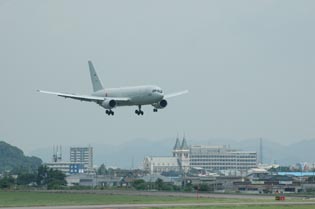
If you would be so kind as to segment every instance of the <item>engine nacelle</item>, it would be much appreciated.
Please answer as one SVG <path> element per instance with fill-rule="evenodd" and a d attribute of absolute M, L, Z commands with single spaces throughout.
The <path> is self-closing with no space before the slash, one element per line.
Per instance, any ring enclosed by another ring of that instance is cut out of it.
<path fill-rule="evenodd" d="M 161 100 L 160 102 L 153 104 L 153 108 L 154 107 L 157 109 L 162 109 L 166 107 L 168 103 L 167 102 L 165 99 Z"/>
<path fill-rule="evenodd" d="M 104 100 L 101 104 L 101 106 L 105 108 L 106 109 L 112 109 L 116 107 L 117 106 L 117 102 L 114 100 Z"/>

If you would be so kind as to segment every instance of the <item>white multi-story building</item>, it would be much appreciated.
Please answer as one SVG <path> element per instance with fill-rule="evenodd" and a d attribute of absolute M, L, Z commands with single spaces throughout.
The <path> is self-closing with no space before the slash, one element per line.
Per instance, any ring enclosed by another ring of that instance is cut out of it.
<path fill-rule="evenodd" d="M 54 146 L 53 149 L 53 162 L 43 164 L 45 165 L 49 168 L 54 170 L 58 170 L 66 174 L 73 174 L 82 173 L 86 171 L 84 164 L 79 162 L 67 162 L 62 160 L 62 150 L 61 146 Z"/>
<path fill-rule="evenodd" d="M 229 170 L 238 171 L 246 171 L 253 168 L 257 168 L 257 152 L 251 151 L 242 151 L 228 148 L 225 146 L 218 146 L 196 145 L 188 146 L 185 137 L 184 137 L 181 143 L 177 137 L 175 145 L 172 152 L 174 157 L 146 157 L 144 161 L 144 169 L 151 174 L 155 173 L 159 173 L 167 171 L 177 171 L 187 173 L 190 168 L 200 168 L 213 171 L 225 171 Z"/>
<path fill-rule="evenodd" d="M 89 146 L 90 147 L 71 147 L 70 150 L 70 162 L 75 163 L 83 164 L 85 170 L 92 171 L 93 169 L 93 148 Z"/>
<path fill-rule="evenodd" d="M 224 146 L 214 146 L 198 145 L 194 145 L 190 147 L 190 167 L 200 167 L 205 169 L 214 171 L 219 170 L 248 170 L 252 168 L 257 168 L 257 152 L 251 151 L 242 151 L 230 149 Z"/>
<path fill-rule="evenodd" d="M 58 170 L 64 173 L 69 173 L 70 168 L 69 170 L 69 168 L 71 164 L 70 162 L 53 162 L 49 163 L 45 163 L 45 165 L 49 168 L 50 168 L 54 170 Z"/>
<path fill-rule="evenodd" d="M 71 174 L 84 173 L 84 165 L 82 164 L 75 164 L 71 162 L 53 162 L 49 163 L 45 163 L 45 165 L 49 168 L 50 168 L 54 170 L 58 170 L 66 174 Z"/>

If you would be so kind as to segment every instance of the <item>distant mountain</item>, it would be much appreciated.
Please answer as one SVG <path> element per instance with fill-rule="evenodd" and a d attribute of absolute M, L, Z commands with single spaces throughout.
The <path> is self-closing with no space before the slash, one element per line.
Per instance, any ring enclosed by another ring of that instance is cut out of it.
<path fill-rule="evenodd" d="M 283 146 L 275 156 L 279 159 L 279 162 L 286 162 L 289 164 L 293 164 L 299 162 L 309 162 L 311 163 L 315 161 L 315 151 L 314 153 L 315 145 L 315 139 L 311 139 L 309 140 L 305 140 L 292 144 L 288 146 Z"/>
<path fill-rule="evenodd" d="M 263 146 L 262 144 L 263 152 L 263 163 L 277 163 L 283 165 L 290 165 L 295 164 L 301 162 L 314 162 L 315 156 L 315 152 L 313 151 L 315 147 L 315 139 L 304 140 L 302 141 L 287 145 L 280 144 L 269 140 L 263 139 Z M 256 151 L 259 159 L 260 154 L 259 139 L 247 139 L 249 140 L 235 141 L 224 141 L 224 145 L 229 145 L 233 148 L 239 149 L 245 151 Z M 210 144 L 215 144 L 220 145 L 220 141 L 214 140 L 210 140 L 213 142 Z M 222 141 L 221 144 L 222 146 Z"/>
<path fill-rule="evenodd" d="M 152 141 L 143 139 L 136 139 L 116 146 L 110 145 L 97 145 L 94 149 L 95 163 L 99 165 L 104 162 L 106 166 L 114 166 L 126 168 L 142 168 L 142 163 L 145 156 L 171 156 L 172 149 L 174 145 L 175 141 L 173 140 Z"/>
<path fill-rule="evenodd" d="M 40 158 L 36 157 L 29 157 L 25 156 L 22 150 L 3 141 L 0 141 L 0 173 L 6 172 L 10 171 L 14 173 L 21 171 L 29 172 L 37 170 L 38 167 L 42 164 L 42 160 Z"/>
<path fill-rule="evenodd" d="M 90 144 L 93 148 L 93 152 L 94 164 L 100 166 L 103 162 L 108 168 L 108 166 L 124 168 L 137 168 L 142 167 L 142 163 L 145 156 L 170 156 L 173 147 L 175 142 L 174 140 L 151 141 L 144 139 L 136 139 L 119 145 L 99 144 Z M 39 156 L 46 162 L 52 162 L 53 145 L 49 146 L 51 147 L 42 148 L 34 150 L 30 152 L 33 155 Z M 62 161 L 70 162 L 70 146 L 62 146 L 63 153 L 62 154 Z"/>
<path fill-rule="evenodd" d="M 94 151 L 94 164 L 99 165 L 103 163 L 107 166 L 115 166 L 123 168 L 138 168 L 142 166 L 142 163 L 145 156 L 171 156 L 173 147 L 175 143 L 175 138 L 167 139 L 156 141 L 152 141 L 144 139 L 136 139 L 119 145 L 97 144 L 92 144 Z M 291 165 L 300 162 L 313 162 L 315 158 L 315 153 L 313 150 L 315 147 L 315 139 L 306 140 L 288 145 L 283 145 L 269 140 L 263 139 L 263 163 L 278 163 L 282 165 Z M 196 140 L 187 139 L 188 145 L 225 145 L 237 149 L 245 151 L 256 151 L 259 158 L 259 139 L 251 139 L 239 141 L 227 139 L 218 139 Z M 39 156 L 47 162 L 51 161 L 52 157 L 52 146 L 51 148 L 47 148 L 35 150 L 30 153 Z M 63 161 L 69 161 L 69 147 L 64 146 L 62 150 L 66 150 L 63 154 Z"/>

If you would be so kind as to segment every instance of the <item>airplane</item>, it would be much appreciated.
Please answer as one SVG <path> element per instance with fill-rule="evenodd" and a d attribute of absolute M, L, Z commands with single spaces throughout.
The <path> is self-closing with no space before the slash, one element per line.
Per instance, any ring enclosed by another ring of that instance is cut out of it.
<path fill-rule="evenodd" d="M 42 93 L 55 95 L 66 98 L 89 102 L 94 102 L 104 108 L 107 115 L 114 115 L 113 109 L 117 107 L 124 106 L 139 106 L 134 112 L 138 115 L 142 115 L 145 113 L 140 109 L 144 105 L 153 105 L 153 112 L 158 112 L 158 109 L 164 109 L 168 104 L 167 99 L 178 96 L 188 93 L 188 90 L 178 92 L 170 94 L 164 95 L 163 91 L 160 87 L 153 85 L 135 86 L 131 87 L 109 88 L 104 89 L 102 82 L 99 78 L 93 65 L 91 61 L 88 61 L 88 64 L 90 72 L 91 80 L 93 88 L 93 93 L 90 95 L 81 95 L 75 94 L 54 92 L 41 90 L 36 90 L 41 93 Z"/>

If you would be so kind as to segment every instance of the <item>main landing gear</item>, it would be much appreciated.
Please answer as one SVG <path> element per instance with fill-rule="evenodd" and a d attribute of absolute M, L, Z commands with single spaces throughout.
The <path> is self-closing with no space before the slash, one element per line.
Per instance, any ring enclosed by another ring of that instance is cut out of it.
<path fill-rule="evenodd" d="M 107 110 L 105 111 L 107 115 L 114 115 L 114 112 L 111 110 Z"/>
<path fill-rule="evenodd" d="M 141 109 L 141 105 L 138 106 L 139 109 L 134 111 L 136 112 L 135 113 L 138 115 L 143 115 L 144 113 Z"/>
<path fill-rule="evenodd" d="M 158 109 L 154 108 L 153 111 L 154 112 L 158 112 Z"/>

